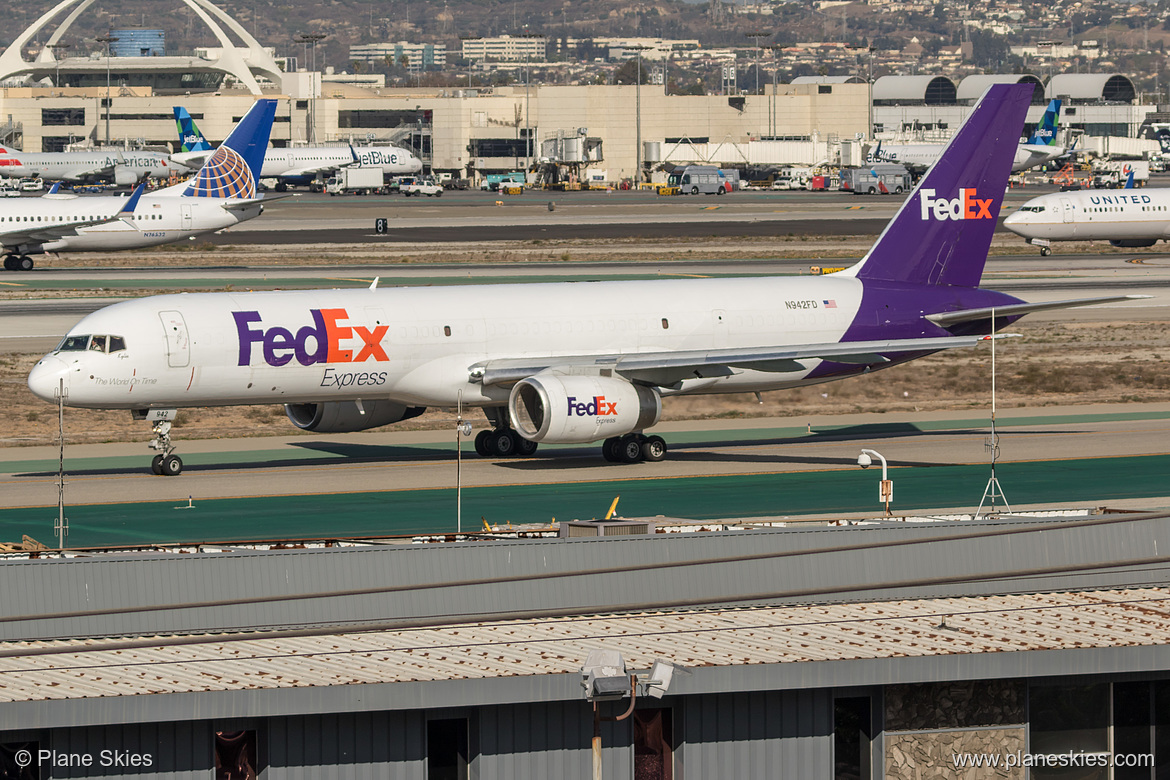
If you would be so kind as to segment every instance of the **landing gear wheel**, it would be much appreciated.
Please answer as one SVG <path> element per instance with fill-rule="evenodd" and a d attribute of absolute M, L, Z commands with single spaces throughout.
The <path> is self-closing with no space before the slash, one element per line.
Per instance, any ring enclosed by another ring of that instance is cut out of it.
<path fill-rule="evenodd" d="M 17 263 L 18 270 L 25 271 L 31 271 L 34 267 L 34 262 L 32 258 L 26 255 L 21 255 Z"/>
<path fill-rule="evenodd" d="M 637 434 L 628 434 L 619 440 L 619 446 L 620 460 L 625 463 L 635 463 L 642 460 L 642 449 L 643 437 Z"/>
<path fill-rule="evenodd" d="M 177 476 L 182 472 L 183 464 L 179 457 L 174 455 L 164 457 L 161 464 L 162 474 L 166 476 Z"/>
<path fill-rule="evenodd" d="M 516 438 L 516 455 L 522 457 L 529 457 L 535 454 L 539 445 L 535 442 L 526 439 L 517 435 Z"/>
<path fill-rule="evenodd" d="M 501 457 L 510 457 L 515 454 L 517 446 L 517 439 L 519 438 L 515 432 L 509 429 L 502 429 L 491 432 L 491 444 L 495 455 Z"/>
<path fill-rule="evenodd" d="M 154 475 L 162 475 L 163 473 L 162 465 L 164 458 L 162 454 L 153 457 L 151 464 L 151 470 Z"/>
<path fill-rule="evenodd" d="M 659 462 L 665 459 L 667 451 L 666 441 L 657 435 L 647 437 L 641 446 L 641 452 L 643 460 L 650 462 Z"/>
<path fill-rule="evenodd" d="M 17 270 L 17 260 L 15 256 L 11 255 L 6 255 L 4 258 L 4 269 L 8 271 L 13 271 Z"/>
<path fill-rule="evenodd" d="M 1042 257 L 1048 257 L 1051 253 L 1051 249 L 1048 247 L 1040 247 L 1040 253 Z"/>
<path fill-rule="evenodd" d="M 622 440 L 618 437 L 612 437 L 607 439 L 603 442 L 602 449 L 602 454 L 606 461 L 611 462 L 619 462 L 621 458 L 620 449 Z"/>
<path fill-rule="evenodd" d="M 475 437 L 474 442 L 475 450 L 478 455 L 482 457 L 488 457 L 493 454 L 492 447 L 492 432 L 488 430 L 481 430 Z"/>

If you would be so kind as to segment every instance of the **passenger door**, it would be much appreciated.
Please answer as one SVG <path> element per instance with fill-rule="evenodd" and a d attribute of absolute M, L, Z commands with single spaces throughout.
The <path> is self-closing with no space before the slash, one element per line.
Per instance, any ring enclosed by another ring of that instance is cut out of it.
<path fill-rule="evenodd" d="M 190 363 L 190 354 L 189 335 L 185 321 L 181 313 L 177 311 L 162 311 L 159 315 L 164 331 L 167 346 L 168 362 L 169 367 L 187 367 Z"/>

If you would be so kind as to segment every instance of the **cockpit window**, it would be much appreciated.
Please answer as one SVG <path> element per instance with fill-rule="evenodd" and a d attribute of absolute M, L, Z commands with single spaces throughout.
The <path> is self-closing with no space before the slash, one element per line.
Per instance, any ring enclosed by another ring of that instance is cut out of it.
<path fill-rule="evenodd" d="M 111 335 L 74 335 L 66 337 L 58 347 L 58 351 L 83 351 L 87 349 L 98 352 L 111 353 L 121 351 L 126 349 L 125 341 L 123 337 Z"/>
<path fill-rule="evenodd" d="M 76 335 L 72 336 L 67 336 L 58 347 L 58 351 L 82 351 L 86 349 L 90 339 L 90 335 Z"/>
<path fill-rule="evenodd" d="M 1026 212 L 1041 213 L 1045 211 L 1045 206 L 1041 205 L 1036 206 L 1021 206 L 1019 209 L 1020 212 Z"/>

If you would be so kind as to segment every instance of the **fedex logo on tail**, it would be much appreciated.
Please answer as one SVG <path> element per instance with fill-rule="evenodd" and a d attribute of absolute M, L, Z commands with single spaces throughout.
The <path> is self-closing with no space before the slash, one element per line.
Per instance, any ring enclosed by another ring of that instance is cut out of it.
<path fill-rule="evenodd" d="M 309 310 L 313 323 L 300 328 L 294 333 L 291 329 L 278 326 L 263 328 L 261 315 L 255 311 L 231 312 L 237 328 L 239 344 L 238 366 L 251 366 L 254 345 L 262 352 L 264 362 L 273 367 L 283 366 L 295 358 L 300 365 L 307 366 L 322 363 L 360 363 L 369 360 L 386 363 L 389 359 L 381 343 L 390 326 L 382 325 L 371 328 L 343 323 L 349 318 L 345 308 Z M 355 339 L 361 344 L 357 350 L 353 349 L 351 343 Z"/>
<path fill-rule="evenodd" d="M 927 220 L 932 217 L 939 221 L 979 219 L 993 219 L 991 208 L 994 198 L 978 199 L 976 190 L 972 188 L 960 188 L 958 197 L 953 199 L 941 198 L 934 198 L 935 189 L 921 189 L 920 196 L 921 220 Z"/>
<path fill-rule="evenodd" d="M 616 402 L 607 402 L 604 396 L 595 396 L 590 402 L 579 402 L 576 397 L 570 396 L 568 400 L 568 416 L 612 416 L 617 414 Z"/>

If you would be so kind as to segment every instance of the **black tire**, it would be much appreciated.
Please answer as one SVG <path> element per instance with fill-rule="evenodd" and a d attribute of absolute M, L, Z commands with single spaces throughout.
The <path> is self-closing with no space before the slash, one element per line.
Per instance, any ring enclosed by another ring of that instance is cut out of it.
<path fill-rule="evenodd" d="M 642 459 L 648 462 L 659 462 L 665 459 L 667 452 L 667 446 L 665 440 L 656 435 L 647 437 L 642 444 Z"/>
<path fill-rule="evenodd" d="M 699 194 L 699 188 L 696 186 L 692 186 L 691 191 L 691 195 L 695 195 Z"/>
<path fill-rule="evenodd" d="M 21 255 L 17 263 L 18 270 L 25 271 L 31 271 L 34 267 L 34 262 L 32 258 L 26 255 Z"/>
<path fill-rule="evenodd" d="M 620 447 L 621 439 L 618 437 L 609 437 L 603 442 L 602 449 L 602 453 L 605 460 L 609 462 L 618 462 L 620 459 Z"/>
<path fill-rule="evenodd" d="M 6 255 L 4 258 L 4 269 L 8 271 L 12 271 L 16 270 L 16 258 L 11 255 Z"/>
<path fill-rule="evenodd" d="M 868 189 L 868 195 L 872 195 L 876 194 L 876 190 L 873 186 Z"/>
<path fill-rule="evenodd" d="M 642 457 L 642 446 L 643 438 L 636 434 L 628 434 L 620 439 L 619 450 L 621 462 L 628 463 L 635 463 L 641 461 Z"/>
<path fill-rule="evenodd" d="M 442 194 L 442 191 L 435 193 L 435 197 L 441 197 L 443 193 Z"/>
<path fill-rule="evenodd" d="M 183 464 L 180 458 L 174 455 L 171 455 L 164 458 L 161 464 L 162 474 L 166 476 L 177 476 L 182 472 Z"/>
<path fill-rule="evenodd" d="M 1046 247 L 1042 247 L 1040 251 L 1041 256 L 1045 257 L 1050 256 L 1051 252 L 1050 248 Z"/>
<path fill-rule="evenodd" d="M 901 186 L 897 186 L 895 190 L 895 194 L 900 194 L 903 192 L 903 188 Z"/>
<path fill-rule="evenodd" d="M 474 437 L 474 444 L 476 453 L 482 457 L 490 457 L 493 453 L 491 448 L 492 442 L 492 432 L 486 429 L 481 431 Z"/>
<path fill-rule="evenodd" d="M 518 437 L 516 433 L 509 429 L 500 429 L 492 432 L 491 438 L 492 448 L 496 456 L 501 457 L 510 457 L 516 454 L 516 446 Z"/>
<path fill-rule="evenodd" d="M 151 470 L 154 475 L 163 475 L 162 462 L 164 460 L 164 456 L 160 454 L 155 456 L 152 460 L 151 465 Z"/>
<path fill-rule="evenodd" d="M 725 188 L 721 186 L 721 187 L 718 188 L 716 192 L 717 196 L 722 196 L 725 192 Z"/>
<path fill-rule="evenodd" d="M 518 435 L 516 437 L 516 455 L 522 457 L 530 457 L 535 454 L 538 448 L 539 444 Z"/>

